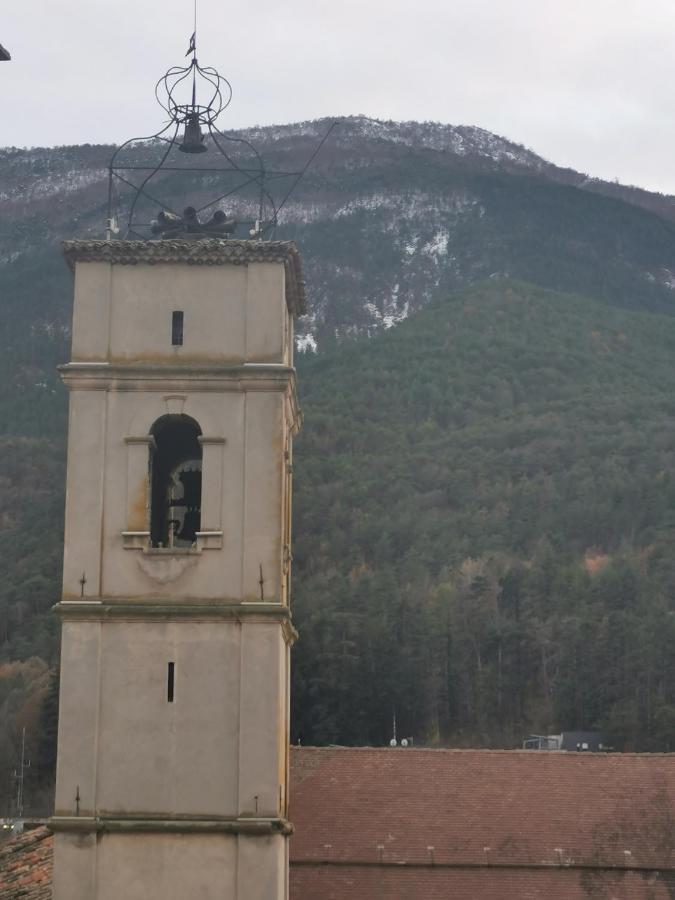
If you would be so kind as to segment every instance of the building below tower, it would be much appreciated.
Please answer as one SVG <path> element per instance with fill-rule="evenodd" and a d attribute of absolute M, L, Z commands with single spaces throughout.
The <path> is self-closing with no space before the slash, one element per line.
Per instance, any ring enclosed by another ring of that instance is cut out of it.
<path fill-rule="evenodd" d="M 672 822 L 675 816 L 675 754 L 593 754 L 558 752 L 344 748 L 293 748 L 291 752 L 291 814 L 296 830 L 290 841 L 290 900 L 508 900 L 607 900 L 671 900 L 675 889 L 675 859 Z M 51 835 L 44 826 L 0 847 L 0 900 L 48 900 L 51 895 Z"/>

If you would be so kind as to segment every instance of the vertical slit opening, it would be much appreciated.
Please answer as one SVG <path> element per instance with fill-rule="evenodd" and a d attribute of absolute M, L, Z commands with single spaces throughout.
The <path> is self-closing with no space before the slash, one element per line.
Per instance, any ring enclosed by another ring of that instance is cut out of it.
<path fill-rule="evenodd" d="M 168 662 L 167 687 L 167 700 L 170 704 L 174 702 L 175 674 L 175 662 Z"/>
<path fill-rule="evenodd" d="M 183 331 L 184 315 L 183 311 L 172 311 L 172 346 L 183 346 Z"/>

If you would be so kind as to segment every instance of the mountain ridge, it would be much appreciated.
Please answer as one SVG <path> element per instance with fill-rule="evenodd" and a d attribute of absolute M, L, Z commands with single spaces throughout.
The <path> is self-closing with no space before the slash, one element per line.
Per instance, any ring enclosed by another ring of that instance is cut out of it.
<path fill-rule="evenodd" d="M 427 123 L 393 123 L 356 117 L 344 118 L 283 211 L 278 236 L 295 237 L 304 248 L 309 289 L 315 297 L 310 316 L 299 328 L 300 347 L 312 347 L 328 338 L 373 332 L 399 321 L 434 297 L 493 274 L 522 278 L 554 289 L 577 290 L 625 304 L 645 304 L 659 310 L 675 309 L 675 238 L 670 227 L 675 214 L 675 199 L 599 181 L 557 167 L 521 146 L 477 127 Z M 0 173 L 0 288 L 11 297 L 29 269 L 50 267 L 53 288 L 36 317 L 48 328 L 69 328 L 67 274 L 58 272 L 56 242 L 61 236 L 102 236 L 106 213 L 106 166 L 112 147 L 87 145 L 53 150 L 5 151 Z M 255 138 L 269 164 L 293 169 L 303 165 L 332 120 L 251 129 L 240 134 Z"/>

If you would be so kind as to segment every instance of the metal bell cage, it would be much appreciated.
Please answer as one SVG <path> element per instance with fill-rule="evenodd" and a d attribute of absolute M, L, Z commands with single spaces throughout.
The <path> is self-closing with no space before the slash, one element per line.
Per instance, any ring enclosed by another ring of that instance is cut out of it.
<path fill-rule="evenodd" d="M 273 238 L 281 209 L 325 142 L 336 123 L 332 124 L 300 171 L 266 169 L 262 157 L 250 141 L 219 129 L 215 122 L 232 101 L 232 86 L 214 68 L 201 66 L 197 60 L 196 33 L 190 38 L 189 65 L 171 67 L 155 85 L 155 98 L 168 116 L 168 121 L 156 134 L 127 140 L 113 154 L 109 166 L 107 238 L 120 237 L 143 240 L 169 238 L 193 239 L 234 237 L 262 240 Z M 175 208 L 175 196 L 191 196 L 192 203 L 181 210 Z M 281 196 L 276 200 L 272 190 Z"/>

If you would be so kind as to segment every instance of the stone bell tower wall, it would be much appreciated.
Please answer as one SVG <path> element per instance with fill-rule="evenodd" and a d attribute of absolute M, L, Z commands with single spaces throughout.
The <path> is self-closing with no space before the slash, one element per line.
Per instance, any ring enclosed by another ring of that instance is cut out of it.
<path fill-rule="evenodd" d="M 76 277 L 73 320 L 72 361 L 113 361 L 116 355 L 125 360 L 150 362 L 156 353 L 163 361 L 247 362 L 272 362 L 292 364 L 292 318 L 305 313 L 305 297 L 299 255 L 293 243 L 224 240 L 166 241 L 65 241 L 64 255 Z M 194 342 L 177 355 L 171 347 L 167 350 L 167 335 L 158 316 L 175 309 L 187 309 L 197 317 L 185 334 L 193 333 Z"/>
<path fill-rule="evenodd" d="M 151 265 L 112 265 L 106 261 L 77 265 L 73 323 L 72 362 L 82 362 L 229 365 L 248 363 L 272 363 L 292 365 L 292 320 L 285 298 L 285 266 L 274 262 L 228 266 L 225 278 L 222 266 L 179 265 L 159 262 Z M 185 343 L 180 348 L 171 346 L 171 312 L 180 309 L 185 315 Z"/>
<path fill-rule="evenodd" d="M 273 600 L 283 594 L 282 557 L 289 550 L 283 533 L 287 516 L 288 435 L 298 426 L 293 374 L 293 315 L 303 309 L 297 255 L 291 245 L 207 241 L 203 242 L 68 242 L 65 254 L 76 267 L 72 361 L 62 371 L 71 392 L 69 434 L 63 599 L 72 601 L 81 595 L 81 577 L 86 577 L 85 596 L 184 596 L 189 583 L 175 577 L 179 569 L 190 567 L 189 595 L 203 598 L 260 599 L 262 566 L 262 596 Z M 146 554 L 149 509 L 148 462 L 153 422 L 167 414 L 185 414 L 199 424 L 203 454 L 202 527 L 196 549 L 205 553 L 197 568 L 193 559 Z M 182 344 L 171 344 L 172 313 L 178 309 L 184 316 Z"/>
<path fill-rule="evenodd" d="M 295 637 L 289 606 L 292 439 L 300 424 L 293 366 L 293 317 L 304 310 L 300 264 L 293 244 L 212 240 L 139 242 L 68 242 L 64 253 L 75 272 L 72 361 L 61 368 L 70 396 L 63 593 L 57 608 L 63 623 L 55 830 L 54 900 L 183 900 L 186 896 L 223 900 L 287 899 L 289 649 Z M 192 429 L 201 482 L 199 526 L 180 546 L 158 539 L 153 529 L 153 470 L 164 421 Z"/>
<path fill-rule="evenodd" d="M 81 577 L 86 576 L 84 594 L 88 597 L 147 597 L 152 596 L 285 602 L 282 572 L 284 549 L 288 545 L 285 513 L 288 481 L 285 446 L 296 415 L 288 394 L 291 374 L 280 372 L 244 372 L 211 374 L 208 386 L 200 373 L 188 372 L 156 379 L 136 373 L 131 384 L 123 377 L 128 373 L 95 372 L 83 379 L 71 370 L 64 375 L 71 388 L 63 600 L 77 600 L 82 592 Z M 148 551 L 150 429 L 155 421 L 175 410 L 192 418 L 202 429 L 202 523 L 194 553 L 177 555 Z"/>

